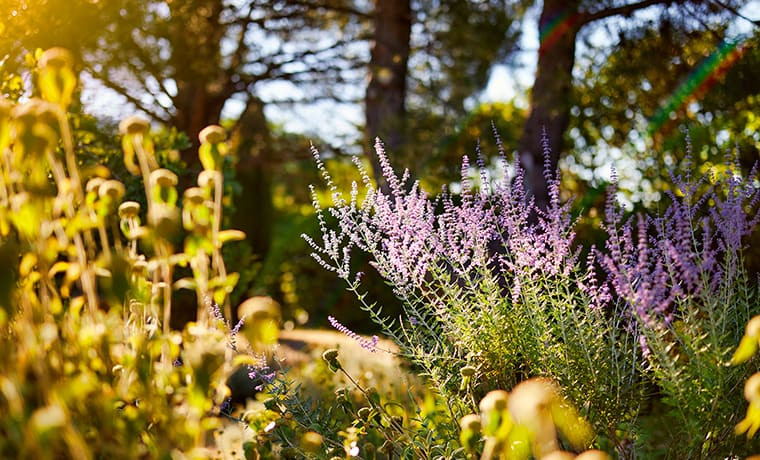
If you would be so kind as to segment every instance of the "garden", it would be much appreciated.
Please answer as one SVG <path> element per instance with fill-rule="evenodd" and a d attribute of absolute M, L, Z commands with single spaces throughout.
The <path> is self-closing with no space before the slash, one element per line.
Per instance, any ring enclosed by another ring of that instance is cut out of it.
<path fill-rule="evenodd" d="M 581 1 L 297 1 L 9 0 L 0 12 L 0 458 L 45 459 L 651 459 L 760 459 L 760 144 L 760 22 L 757 2 Z M 488 95 L 499 84 L 525 90 L 501 102 Z M 519 60 L 534 56 L 527 72 Z"/>

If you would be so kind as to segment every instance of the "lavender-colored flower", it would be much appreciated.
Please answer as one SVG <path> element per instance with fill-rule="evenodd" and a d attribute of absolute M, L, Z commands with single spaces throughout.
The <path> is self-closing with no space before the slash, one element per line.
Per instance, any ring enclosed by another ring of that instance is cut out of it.
<path fill-rule="evenodd" d="M 350 338 L 358 342 L 361 347 L 366 349 L 372 352 L 376 352 L 379 339 L 376 335 L 372 336 L 371 340 L 365 339 L 349 329 L 339 322 L 332 316 L 328 316 L 328 320 L 333 327 Z"/>
<path fill-rule="evenodd" d="M 749 235 L 757 225 L 759 220 L 760 189 L 738 176 L 738 164 L 726 162 L 728 173 L 720 177 L 694 178 L 689 170 L 683 176 L 671 171 L 671 179 L 678 192 L 668 192 L 670 204 L 660 217 L 637 216 L 635 232 L 631 220 L 623 222 L 623 212 L 614 200 L 614 188 L 608 192 L 607 221 L 605 228 L 608 234 L 607 254 L 599 256 L 614 292 L 626 303 L 630 316 L 644 327 L 653 328 L 663 323 L 667 325 L 680 314 L 677 307 L 691 298 L 713 298 L 718 287 L 732 282 L 736 271 L 737 252 L 742 248 L 742 239 Z M 640 336 L 642 350 L 646 350 L 644 337 Z M 685 163 L 691 165 L 690 152 Z"/>
<path fill-rule="evenodd" d="M 248 377 L 256 383 L 255 390 L 258 391 L 262 391 L 266 385 L 271 384 L 276 377 L 276 372 L 268 365 L 266 358 L 263 354 L 258 355 L 253 353 L 251 354 L 258 362 L 253 365 L 248 365 Z"/>
<path fill-rule="evenodd" d="M 539 210 L 525 192 L 523 171 L 517 157 L 511 165 L 497 136 L 503 180 L 491 180 L 482 155 L 478 151 L 477 162 L 478 174 L 473 175 L 470 159 L 463 157 L 461 168 L 461 193 L 458 198 L 445 189 L 437 197 L 431 197 L 416 183 L 408 184 L 406 174 L 400 178 L 394 173 L 381 142 L 375 145 L 386 188 L 376 189 L 358 160 L 354 159 L 367 192 L 364 200 L 359 204 L 357 186 L 353 184 L 348 201 L 335 192 L 334 182 L 316 152 L 317 166 L 333 196 L 333 206 L 323 211 L 312 186 L 312 194 L 321 232 L 321 241 L 304 236 L 313 251 L 312 256 L 325 268 L 334 272 L 351 286 L 358 286 L 360 279 L 350 276 L 352 251 L 358 250 L 371 255 L 370 263 L 392 288 L 404 305 L 407 315 L 416 319 L 415 333 L 425 334 L 439 343 L 447 333 L 454 337 L 457 327 L 444 318 L 451 307 L 476 312 L 481 283 L 487 279 L 495 280 L 504 293 L 509 292 L 512 303 L 518 303 L 526 282 L 547 277 L 566 277 L 579 266 L 572 250 L 574 237 L 569 203 L 560 203 L 558 172 L 545 171 L 550 183 L 550 207 Z M 598 293 L 600 303 L 606 296 L 601 286 Z M 551 154 L 545 141 L 545 155 Z"/>

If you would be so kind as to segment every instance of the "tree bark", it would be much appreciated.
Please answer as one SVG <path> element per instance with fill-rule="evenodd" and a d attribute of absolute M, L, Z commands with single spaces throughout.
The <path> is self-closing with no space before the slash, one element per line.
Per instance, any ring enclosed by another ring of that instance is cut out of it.
<path fill-rule="evenodd" d="M 542 139 L 544 131 L 551 151 L 549 163 L 552 173 L 556 170 L 560 154 L 563 148 L 563 136 L 569 124 L 571 106 L 572 74 L 575 58 L 575 40 L 580 27 L 580 0 L 545 0 L 539 23 L 541 42 L 534 85 L 530 95 L 529 114 L 518 147 L 520 161 L 525 171 L 525 185 L 528 195 L 533 197 L 540 208 L 545 209 L 549 201 L 547 184 L 543 174 L 544 166 L 544 157 Z"/>
<path fill-rule="evenodd" d="M 271 147 L 271 134 L 263 111 L 264 105 L 259 99 L 253 99 L 248 104 L 233 135 L 233 147 L 237 155 L 236 175 L 242 191 L 235 203 L 235 211 L 231 218 L 231 227 L 244 231 L 254 254 L 263 259 L 268 252 L 271 244 L 271 230 L 274 219 L 274 211 L 272 201 L 272 165 L 275 153 Z"/>
<path fill-rule="evenodd" d="M 383 186 L 382 172 L 377 158 L 372 151 L 377 136 L 382 139 L 388 152 L 397 154 L 402 148 L 404 143 L 406 86 L 408 73 L 407 64 L 409 59 L 412 15 L 410 0 L 374 0 L 374 38 L 372 43 L 368 82 L 365 101 L 366 119 L 366 146 L 374 177 L 379 186 Z"/>
<path fill-rule="evenodd" d="M 557 170 L 560 155 L 565 146 L 563 141 L 565 132 L 569 126 L 573 80 L 572 72 L 575 59 L 575 41 L 580 30 L 586 24 L 614 16 L 628 16 L 639 10 L 656 5 L 669 5 L 681 0 L 644 0 L 613 6 L 590 12 L 584 11 L 582 7 L 583 0 L 544 0 L 542 12 L 539 21 L 540 48 L 534 85 L 530 95 L 529 114 L 518 147 L 519 156 L 526 175 L 525 180 L 526 191 L 529 196 L 533 196 L 537 205 L 544 210 L 549 202 L 548 189 L 544 175 L 544 158 L 542 141 L 544 130 L 550 151 L 548 165 L 552 174 Z"/>
<path fill-rule="evenodd" d="M 221 59 L 221 43 L 226 29 L 220 22 L 220 15 L 223 9 L 223 0 L 193 0 L 182 2 L 170 2 L 171 20 L 170 24 L 171 52 L 170 64 L 173 69 L 173 76 L 177 89 L 177 94 L 173 98 L 174 114 L 170 123 L 179 130 L 187 133 L 191 143 L 191 147 L 181 152 L 181 156 L 192 172 L 199 163 L 197 156 L 198 135 L 202 129 L 209 125 L 218 123 L 222 108 L 230 95 L 227 83 L 227 76 L 223 70 Z"/>

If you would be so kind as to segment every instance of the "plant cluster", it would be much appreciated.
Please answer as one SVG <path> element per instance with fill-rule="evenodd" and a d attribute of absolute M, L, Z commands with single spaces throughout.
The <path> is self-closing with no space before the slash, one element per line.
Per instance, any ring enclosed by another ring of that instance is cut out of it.
<path fill-rule="evenodd" d="M 673 188 L 660 214 L 627 216 L 610 186 L 603 229 L 608 234 L 604 248 L 583 247 L 576 240 L 569 202 L 561 202 L 559 173 L 550 169 L 550 150 L 544 142 L 549 203 L 542 209 L 525 193 L 524 172 L 517 160 L 510 163 L 497 134 L 498 168 L 489 168 L 479 153 L 474 166 L 464 157 L 460 180 L 431 197 L 407 173 L 397 176 L 378 141 L 376 149 L 384 180 L 378 188 L 356 159 L 363 188 L 354 182 L 346 199 L 315 150 L 314 156 L 333 203 L 325 212 L 312 188 L 321 239 L 306 238 L 320 264 L 346 282 L 372 320 L 398 345 L 399 351 L 388 349 L 378 337 L 362 338 L 331 315 L 328 322 L 369 352 L 400 354 L 430 383 L 434 393 L 383 394 L 372 387 L 369 377 L 351 375 L 334 349 L 325 351 L 311 375 L 332 391 L 317 400 L 291 381 L 277 377 L 277 365 L 267 358 L 268 346 L 276 342 L 280 311 L 269 298 L 252 298 L 240 304 L 234 326 L 231 295 L 240 277 L 227 271 L 222 251 L 224 244 L 243 238 L 242 232 L 222 229 L 225 158 L 230 154 L 223 128 L 211 125 L 200 133 L 198 185 L 179 193 L 177 174 L 162 166 L 147 121 L 132 116 L 120 123 L 124 168 L 142 183 L 137 201 L 108 170 L 78 156 L 70 110 L 77 84 L 68 52 L 53 48 L 38 56 L 38 97 L 24 102 L 0 101 L 0 259 L 6 268 L 0 276 L 0 456 L 28 458 L 198 458 L 221 457 L 270 458 L 571 458 L 646 457 L 701 458 L 732 457 L 758 450 L 754 436 L 760 428 L 760 379 L 754 355 L 760 342 L 756 283 L 744 267 L 743 248 L 760 220 L 760 187 L 755 169 L 745 177 L 733 158 L 705 177 L 693 177 L 690 150 L 682 172 L 671 173 Z M 356 269 L 368 260 L 402 303 L 403 315 L 391 318 L 367 298 L 364 277 Z M 171 330 L 175 292 L 190 289 L 197 300 L 195 319 L 180 330 Z M 231 406 L 228 380 L 239 365 L 245 381 L 258 396 L 240 411 Z M 743 418 L 742 386 L 749 406 Z"/>
<path fill-rule="evenodd" d="M 252 377 L 268 375 L 256 348 L 247 351 L 237 342 L 238 332 L 254 346 L 271 343 L 273 316 L 251 307 L 234 327 L 228 323 L 232 317 L 229 297 L 238 275 L 227 272 L 220 253 L 223 244 L 243 237 L 242 232 L 221 229 L 222 191 L 221 160 L 227 152 L 224 129 L 211 125 L 201 133 L 200 158 L 204 168 L 196 185 L 178 196 L 176 175 L 158 164 L 148 122 L 133 116 L 120 123 L 125 167 L 143 180 L 146 209 L 135 201 L 124 201 L 125 185 L 109 176 L 108 168 L 82 165 L 74 145 L 68 110 L 77 86 L 69 52 L 51 48 L 40 56 L 38 78 L 39 97 L 15 104 L 0 99 L 0 254 L 5 268 L 0 277 L 0 377 L 0 456 L 6 458 L 208 458 L 222 455 L 223 446 L 213 440 L 228 419 L 225 401 L 230 394 L 226 383 L 235 366 L 246 364 Z M 190 287 L 198 298 L 197 319 L 178 331 L 170 329 L 173 290 Z M 235 448 L 254 456 L 257 438 L 278 414 L 261 408 L 246 415 L 247 430 Z"/>
<path fill-rule="evenodd" d="M 450 416 L 457 419 L 476 407 L 478 399 L 491 390 L 513 388 L 534 377 L 551 378 L 591 425 L 597 435 L 585 445 L 570 445 L 575 451 L 594 446 L 625 457 L 636 455 L 669 455 L 675 458 L 708 458 L 741 454 L 758 448 L 733 434 L 741 409 L 740 384 L 752 373 L 750 368 L 726 367 L 747 321 L 758 308 L 752 302 L 758 288 L 743 267 L 743 243 L 757 226 L 760 194 L 755 170 L 743 178 L 738 164 L 730 159 L 718 170 L 704 177 L 692 177 L 689 151 L 683 174 L 673 173 L 668 205 L 659 215 L 627 216 L 617 201 L 614 184 L 609 190 L 604 229 L 608 235 L 605 249 L 585 248 L 575 241 L 570 206 L 560 200 L 558 172 L 549 169 L 550 147 L 544 142 L 544 175 L 549 187 L 549 207 L 540 209 L 526 193 L 519 159 L 509 162 L 497 134 L 501 168 L 487 168 L 478 151 L 477 166 L 463 158 L 461 181 L 431 198 L 406 171 L 400 176 L 394 172 L 380 142 L 375 146 L 386 184 L 376 188 L 357 159 L 356 164 L 364 180 L 364 199 L 360 199 L 360 187 L 354 183 L 348 198 L 341 193 L 315 150 L 315 160 L 333 200 L 326 212 L 313 194 L 322 232 L 318 240 L 305 236 L 317 261 L 344 281 L 374 322 L 401 347 L 401 354 L 411 360 L 445 398 L 452 401 Z M 352 259 L 356 251 L 367 255 L 403 305 L 404 314 L 396 319 L 383 314 L 382 307 L 368 301 Z"/>

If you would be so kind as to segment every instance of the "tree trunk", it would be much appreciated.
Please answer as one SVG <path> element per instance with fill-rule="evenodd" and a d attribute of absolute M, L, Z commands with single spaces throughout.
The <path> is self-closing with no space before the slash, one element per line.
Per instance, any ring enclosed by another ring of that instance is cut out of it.
<path fill-rule="evenodd" d="M 544 164 L 542 134 L 545 129 L 548 144 L 551 149 L 550 166 L 552 173 L 556 170 L 560 154 L 563 148 L 563 136 L 569 124 L 571 104 L 572 74 L 575 57 L 575 40 L 580 26 L 579 15 L 579 0 L 545 0 L 539 23 L 541 42 L 534 85 L 530 97 L 529 114 L 519 144 L 519 153 L 522 166 L 525 170 L 525 184 L 528 195 L 534 197 L 538 206 L 545 209 L 549 201 L 546 181 L 543 174 Z"/>
<path fill-rule="evenodd" d="M 403 146 L 405 125 L 405 106 L 407 75 L 407 65 L 410 52 L 411 23 L 412 19 L 410 0 L 375 0 L 374 19 L 374 35 L 369 66 L 369 80 L 366 92 L 366 131 L 368 151 L 374 177 L 381 187 L 384 183 L 379 163 L 372 150 L 376 137 L 381 137 L 389 153 L 398 153 Z"/>
<path fill-rule="evenodd" d="M 269 250 L 271 242 L 271 229 L 274 218 L 272 200 L 272 165 L 274 153 L 271 148 L 271 136 L 263 110 L 263 104 L 258 98 L 249 102 L 239 121 L 237 130 L 233 135 L 233 147 L 237 155 L 236 176 L 241 188 L 240 194 L 235 201 L 235 211 L 231 218 L 231 227 L 244 231 L 254 254 L 263 259 Z"/>
<path fill-rule="evenodd" d="M 175 110 L 171 123 L 176 128 L 189 136 L 191 147 L 181 152 L 181 156 L 187 165 L 190 173 L 195 173 L 199 163 L 197 155 L 198 135 L 201 130 L 210 124 L 218 123 L 223 105 L 230 95 L 226 82 L 227 78 L 222 68 L 221 45 L 226 28 L 220 23 L 220 15 L 223 9 L 223 0 L 192 0 L 183 2 L 173 2 L 169 3 L 172 20 L 169 24 L 169 35 L 172 47 L 170 60 L 177 89 L 177 93 L 172 102 Z"/>

